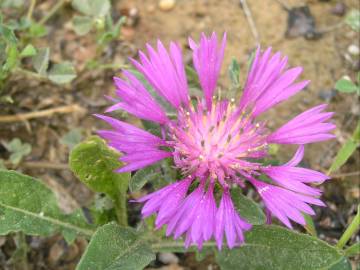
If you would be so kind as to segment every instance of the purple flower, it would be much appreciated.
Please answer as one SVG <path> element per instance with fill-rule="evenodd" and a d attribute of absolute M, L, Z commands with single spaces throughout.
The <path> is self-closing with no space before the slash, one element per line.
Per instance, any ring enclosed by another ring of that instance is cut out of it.
<path fill-rule="evenodd" d="M 166 224 L 166 235 L 173 235 L 175 239 L 184 236 L 186 248 L 193 244 L 201 249 L 204 242 L 214 238 L 220 250 L 225 238 L 229 249 L 244 243 L 244 232 L 252 227 L 245 219 L 240 217 L 233 204 L 229 189 L 234 185 L 244 186 L 244 181 L 249 181 L 256 189 L 264 202 L 267 212 L 275 216 L 287 226 L 292 226 L 289 220 L 305 225 L 302 213 L 315 214 L 309 204 L 324 206 L 318 198 L 321 194 L 321 190 L 309 185 L 313 183 L 319 184 L 328 179 L 326 175 L 313 170 L 297 167 L 303 157 L 305 144 L 327 140 L 334 137 L 330 132 L 336 127 L 328 122 L 333 113 L 324 112 L 326 105 L 320 105 L 304 112 L 273 132 L 268 129 L 265 122 L 256 117 L 300 91 L 307 85 L 309 81 L 296 82 L 303 69 L 299 67 L 287 68 L 287 58 L 278 53 L 272 54 L 271 47 L 262 53 L 258 48 L 249 72 L 241 100 L 237 104 L 233 99 L 220 101 L 214 96 L 225 49 L 226 34 L 219 45 L 217 36 L 214 32 L 209 38 L 202 34 L 199 45 L 190 38 L 189 45 L 193 52 L 193 61 L 205 97 L 194 104 L 190 99 L 181 50 L 177 44 L 171 42 L 169 52 L 159 40 L 156 49 L 147 44 L 147 55 L 139 51 L 139 61 L 131 60 L 136 69 L 141 72 L 158 95 L 170 104 L 176 111 L 177 119 L 170 119 L 141 82 L 129 71 L 123 71 L 124 79 L 114 78 L 120 100 L 106 111 L 121 109 L 142 119 L 158 123 L 162 131 L 161 138 L 141 129 L 108 116 L 96 115 L 112 126 L 113 130 L 102 130 L 98 133 L 108 141 L 109 145 L 123 154 L 120 160 L 127 164 L 117 172 L 126 172 L 140 169 L 168 157 L 172 157 L 175 165 L 185 177 L 136 201 L 144 203 L 142 210 L 143 218 L 157 213 L 155 224 L 158 229 Z M 262 159 L 268 157 L 268 143 L 300 145 L 291 161 L 279 166 L 266 166 L 261 163 Z M 266 175 L 272 184 L 260 180 L 260 175 Z"/>

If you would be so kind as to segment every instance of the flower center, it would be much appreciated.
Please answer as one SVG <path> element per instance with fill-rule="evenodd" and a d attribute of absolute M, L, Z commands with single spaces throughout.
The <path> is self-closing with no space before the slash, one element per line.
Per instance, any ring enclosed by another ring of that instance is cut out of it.
<path fill-rule="evenodd" d="M 176 166 L 180 168 L 185 174 L 189 174 L 201 177 L 210 177 L 213 179 L 218 179 L 221 184 L 226 185 L 229 180 L 239 180 L 239 175 L 247 175 L 252 173 L 258 168 L 258 164 L 246 161 L 252 159 L 261 158 L 267 155 L 266 131 L 263 123 L 255 123 L 248 113 L 242 112 L 233 104 L 226 101 L 221 101 L 213 104 L 211 110 L 206 110 L 204 105 L 200 101 L 195 109 L 192 105 L 186 110 L 180 110 L 177 123 L 173 123 L 170 128 L 170 133 L 174 149 L 174 159 Z"/>

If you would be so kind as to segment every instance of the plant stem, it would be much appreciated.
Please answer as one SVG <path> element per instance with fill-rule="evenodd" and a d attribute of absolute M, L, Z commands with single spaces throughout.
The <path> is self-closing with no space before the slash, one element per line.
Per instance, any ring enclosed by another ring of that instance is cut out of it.
<path fill-rule="evenodd" d="M 360 243 L 359 242 L 352 245 L 346 249 L 345 250 L 345 256 L 350 257 L 350 256 L 354 256 L 358 254 L 360 254 Z"/>
<path fill-rule="evenodd" d="M 59 0 L 53 7 L 39 22 L 39 24 L 43 25 L 48 20 L 64 5 L 67 1 L 68 0 Z"/>
<path fill-rule="evenodd" d="M 342 249 L 354 233 L 359 229 L 360 221 L 360 206 L 359 204 L 357 211 L 357 213 L 350 225 L 348 227 L 343 234 L 337 244 L 337 248 Z"/>
<path fill-rule="evenodd" d="M 119 225 L 123 226 L 127 226 L 128 224 L 127 210 L 126 203 L 126 194 L 123 194 L 116 196 L 116 198 L 113 198 L 114 205 L 117 218 L 118 222 Z"/>
<path fill-rule="evenodd" d="M 28 263 L 27 258 L 28 246 L 26 242 L 25 234 L 22 232 L 17 232 L 15 238 L 16 246 L 16 250 L 12 258 L 14 259 L 15 266 L 16 265 L 17 265 L 22 268 L 20 269 L 28 270 Z"/>
<path fill-rule="evenodd" d="M 36 4 L 36 0 L 31 0 L 31 1 L 27 15 L 27 19 L 30 21 L 32 20 L 32 16 L 34 8 Z"/>
<path fill-rule="evenodd" d="M 164 252 L 168 250 L 169 249 L 180 250 L 185 250 L 184 246 L 184 242 L 182 241 L 167 240 L 165 241 L 154 243 L 151 244 L 151 247 L 154 252 Z M 204 242 L 203 245 L 204 248 L 211 248 L 216 247 L 216 242 L 212 241 L 208 241 L 210 242 Z M 194 251 L 197 249 L 194 247 L 188 247 L 190 248 L 186 251 Z"/>

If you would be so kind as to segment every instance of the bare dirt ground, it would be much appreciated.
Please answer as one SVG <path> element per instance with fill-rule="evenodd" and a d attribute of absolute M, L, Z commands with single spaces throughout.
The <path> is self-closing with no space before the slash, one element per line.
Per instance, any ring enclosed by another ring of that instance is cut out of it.
<path fill-rule="evenodd" d="M 241 62 L 241 81 L 246 78 L 247 62 L 250 54 L 259 43 L 263 48 L 270 46 L 288 56 L 292 66 L 299 65 L 305 68 L 302 77 L 312 81 L 306 90 L 269 112 L 266 116 L 271 127 L 276 127 L 305 109 L 318 104 L 326 102 L 330 104 L 329 109 L 336 112 L 335 116 L 337 140 L 306 146 L 305 165 L 326 172 L 341 144 L 350 137 L 359 114 L 359 106 L 354 96 L 336 93 L 334 89 L 335 82 L 344 75 L 354 78 L 360 67 L 359 56 L 350 55 L 348 49 L 351 44 L 357 44 L 360 36 L 341 23 L 345 17 L 333 14 L 336 4 L 344 3 L 347 8 L 359 8 L 359 1 L 281 1 L 271 0 L 247 1 L 259 38 L 254 37 L 239 0 L 178 0 L 170 10 L 163 11 L 156 0 L 114 1 L 112 13 L 115 18 L 136 9 L 137 13 L 132 22 L 122 29 L 122 34 L 100 55 L 105 62 L 128 63 L 127 58 L 136 56 L 137 50 L 144 48 L 146 42 L 154 44 L 158 38 L 167 43 L 171 40 L 176 40 L 182 45 L 187 63 L 191 63 L 191 54 L 187 46 L 188 36 L 198 39 L 201 32 L 227 32 L 228 39 L 219 88 L 224 89 L 228 86 L 227 69 L 233 56 Z M 66 7 L 47 23 L 51 33 L 34 45 L 51 47 L 53 61 L 68 60 L 75 63 L 80 74 L 72 84 L 64 87 L 27 77 L 20 74 L 13 76 L 6 86 L 6 92 L 12 95 L 14 104 L 1 105 L 1 115 L 12 115 L 77 104 L 82 110 L 69 109 L 69 113 L 11 123 L 0 123 L 0 141 L 10 141 L 14 136 L 32 145 L 32 152 L 18 168 L 25 173 L 41 178 L 58 192 L 63 210 L 70 211 L 78 206 L 88 206 L 93 194 L 75 178 L 66 166 L 69 148 L 60 143 L 60 138 L 73 128 L 83 128 L 83 137 L 94 133 L 102 124 L 90 115 L 102 112 L 107 105 L 103 95 L 113 95 L 112 76 L 121 74 L 118 70 L 108 69 L 82 71 L 86 61 L 96 56 L 95 38 L 92 34 L 81 37 L 76 36 L 69 24 L 72 12 L 71 7 Z M 331 243 L 335 243 L 343 231 L 348 221 L 355 213 L 355 209 L 360 197 L 359 188 L 359 176 L 360 162 L 358 152 L 349 161 L 336 175 L 333 179 L 322 186 L 325 190 L 324 199 L 330 208 L 317 209 L 316 223 L 321 237 Z M 85 240 L 80 240 L 68 247 L 61 238 L 57 236 L 46 239 L 33 237 L 28 238 L 31 250 L 28 254 L 29 269 L 73 269 L 86 245 Z M 307 5 L 316 23 L 315 31 L 316 35 L 300 36 L 290 38 L 285 36 L 288 26 L 289 8 Z M 217 269 L 211 257 L 201 263 L 196 262 L 193 255 L 181 256 L 181 262 L 161 269 L 207 269 L 210 264 Z M 9 237 L 0 237 L 0 270 L 14 249 L 14 241 Z M 47 11 L 56 1 L 41 1 L 34 16 L 39 16 Z M 285 148 L 280 150 L 282 161 L 292 156 L 292 150 Z M 0 158 L 8 159 L 8 152 L 0 145 Z"/>

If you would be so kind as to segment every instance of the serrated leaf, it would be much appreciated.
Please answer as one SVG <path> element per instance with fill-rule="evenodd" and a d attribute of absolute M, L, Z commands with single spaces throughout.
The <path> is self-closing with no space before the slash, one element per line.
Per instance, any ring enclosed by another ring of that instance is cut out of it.
<path fill-rule="evenodd" d="M 231 196 L 235 207 L 240 216 L 245 219 L 250 223 L 254 225 L 260 225 L 265 223 L 266 221 L 266 217 L 259 205 L 252 200 L 248 198 L 242 194 L 240 189 L 238 188 L 234 188 L 231 192 Z"/>
<path fill-rule="evenodd" d="M 73 27 L 76 34 L 81 35 L 79 36 L 86 35 L 90 31 L 93 25 L 93 19 L 89 17 L 85 16 L 75 16 L 72 21 Z"/>
<path fill-rule="evenodd" d="M 338 250 L 325 242 L 309 235 L 297 233 L 278 226 L 270 225 L 263 225 L 259 226 L 254 226 L 252 230 L 245 235 L 246 242 L 243 246 L 229 250 L 223 250 L 216 255 L 216 259 L 222 270 L 244 269 L 271 270 L 285 270 L 290 269 L 294 270 L 313 269 L 327 269 L 340 261 L 343 257 Z"/>
<path fill-rule="evenodd" d="M 239 88 L 240 86 L 240 79 L 239 81 L 240 73 L 240 66 L 237 60 L 233 58 L 229 67 L 228 70 L 229 77 L 233 88 Z"/>
<path fill-rule="evenodd" d="M 97 136 L 93 136 L 74 147 L 70 154 L 69 163 L 72 170 L 77 177 L 91 189 L 96 192 L 100 192 L 105 193 L 112 198 L 117 208 L 119 220 L 124 226 L 127 222 L 127 217 L 126 206 L 127 200 L 126 196 L 130 177 L 130 173 L 115 173 L 114 170 L 119 168 L 122 164 L 118 161 L 119 157 L 118 153 L 108 147 L 104 141 Z"/>
<path fill-rule="evenodd" d="M 90 225 L 87 224 L 84 217 L 79 210 L 69 215 L 62 213 L 57 204 L 56 197 L 49 188 L 39 181 L 29 176 L 24 175 L 14 171 L 0 170 L 0 235 L 5 235 L 11 232 L 23 231 L 26 234 L 32 235 L 49 236 L 60 231 L 68 242 L 72 242 L 78 234 L 90 237 L 93 232 Z"/>
<path fill-rule="evenodd" d="M 129 185 L 130 192 L 135 192 L 141 189 L 146 183 L 156 179 L 157 178 L 161 177 L 160 173 L 159 172 L 159 166 L 153 165 L 155 166 L 149 166 L 143 169 L 139 170 L 131 177 Z"/>
<path fill-rule="evenodd" d="M 53 65 L 49 72 L 48 77 L 52 82 L 59 84 L 63 84 L 71 82 L 75 77 L 76 79 L 76 73 L 74 68 L 72 64 L 68 62 L 65 62 Z"/>
<path fill-rule="evenodd" d="M 38 73 L 43 76 L 45 76 L 46 75 L 49 64 L 50 49 L 48 48 L 41 48 L 37 51 L 39 52 L 32 58 L 33 64 L 33 66 Z"/>
<path fill-rule="evenodd" d="M 121 227 L 113 223 L 111 223 L 101 227 L 96 231 L 89 244 L 76 269 L 79 270 L 133 270 L 142 269 L 155 259 L 155 254 L 151 251 L 150 247 L 146 241 L 142 239 L 141 234 L 131 228 Z"/>
<path fill-rule="evenodd" d="M 141 81 L 144 86 L 152 96 L 161 106 L 167 114 L 167 115 L 171 117 L 172 116 L 177 115 L 177 113 L 174 109 L 169 103 L 170 102 L 164 101 L 166 100 L 157 94 L 157 93 L 145 78 L 142 73 L 135 69 L 130 69 L 131 73 L 135 75 L 138 80 Z"/>
<path fill-rule="evenodd" d="M 359 32 L 360 30 L 360 11 L 355 9 L 351 9 L 347 15 L 346 15 L 345 19 L 345 23 L 349 25 L 353 30 Z"/>
<path fill-rule="evenodd" d="M 200 88 L 200 84 L 199 80 L 198 75 L 194 68 L 188 65 L 185 66 L 186 77 L 190 86 L 193 88 Z"/>
<path fill-rule="evenodd" d="M 360 121 L 359 121 L 355 130 L 351 138 L 345 142 L 345 143 L 340 149 L 334 159 L 328 173 L 329 173 L 333 172 L 337 170 L 343 165 L 344 165 L 357 148 L 360 143 Z"/>
<path fill-rule="evenodd" d="M 357 92 L 359 88 L 359 86 L 358 86 L 351 81 L 347 79 L 341 79 L 337 81 L 335 85 L 335 89 L 339 91 L 339 92 L 346 93 L 350 93 Z"/>
<path fill-rule="evenodd" d="M 109 0 L 73 0 L 72 3 L 73 8 L 82 13 L 86 15 L 97 17 L 102 17 L 106 15 L 109 11 L 111 6 Z"/>
<path fill-rule="evenodd" d="M 36 55 L 37 52 L 35 48 L 32 44 L 28 44 L 22 51 L 21 50 L 20 57 L 28 57 Z"/>

